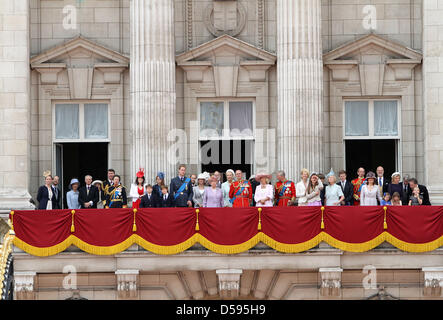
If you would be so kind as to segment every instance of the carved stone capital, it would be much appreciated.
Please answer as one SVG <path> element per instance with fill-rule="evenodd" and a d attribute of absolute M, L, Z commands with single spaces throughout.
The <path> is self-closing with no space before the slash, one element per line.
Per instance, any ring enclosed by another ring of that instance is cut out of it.
<path fill-rule="evenodd" d="M 117 287 L 118 295 L 119 299 L 136 299 L 138 296 L 137 286 L 139 273 L 139 270 L 116 270 L 115 273 L 117 277 Z"/>
<path fill-rule="evenodd" d="M 424 276 L 424 291 L 423 293 L 425 297 L 440 297 L 442 293 L 443 281 L 443 267 L 439 267 L 431 268 L 426 267 L 422 269 Z"/>
<path fill-rule="evenodd" d="M 224 269 L 220 270 L 215 270 L 218 277 L 220 297 L 223 298 L 234 298 L 238 297 L 239 293 L 240 285 L 240 278 L 242 273 L 242 269 Z"/>
<path fill-rule="evenodd" d="M 321 296 L 340 296 L 341 284 L 341 276 L 344 269 L 338 268 L 320 268 L 319 270 L 321 277 L 321 288 L 320 292 Z"/>
<path fill-rule="evenodd" d="M 34 283 L 36 275 L 36 272 L 14 272 L 14 284 L 15 300 L 35 300 Z"/>

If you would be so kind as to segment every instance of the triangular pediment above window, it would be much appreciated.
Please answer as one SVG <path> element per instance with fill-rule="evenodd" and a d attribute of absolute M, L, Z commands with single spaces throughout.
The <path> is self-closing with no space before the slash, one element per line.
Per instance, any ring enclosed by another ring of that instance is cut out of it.
<path fill-rule="evenodd" d="M 421 53 L 396 42 L 376 34 L 369 34 L 359 39 L 352 41 L 329 52 L 323 55 L 323 60 L 326 62 L 331 62 L 335 60 L 360 60 L 362 56 L 369 56 L 380 55 L 385 57 L 385 60 L 394 59 L 421 61 L 423 57 Z"/>
<path fill-rule="evenodd" d="M 228 35 L 223 35 L 177 56 L 176 59 L 178 65 L 189 63 L 197 63 L 203 61 L 210 61 L 214 63 L 224 59 L 229 60 L 229 58 L 233 57 L 237 58 L 238 62 L 259 61 L 264 63 L 275 64 L 277 57 L 273 54 L 250 44 Z"/>
<path fill-rule="evenodd" d="M 54 47 L 31 58 L 31 65 L 35 65 L 47 63 L 66 63 L 69 65 L 78 61 L 91 60 L 92 63 L 114 63 L 128 65 L 130 58 L 96 43 L 81 36 L 75 38 Z"/>
<path fill-rule="evenodd" d="M 236 96 L 239 72 L 246 72 L 248 76 L 249 82 L 265 82 L 268 69 L 275 65 L 277 57 L 271 53 L 228 35 L 223 35 L 177 56 L 176 57 L 177 65 L 185 71 L 187 82 L 192 83 L 199 83 L 203 82 L 205 73 L 212 72 L 215 84 L 216 96 Z"/>
<path fill-rule="evenodd" d="M 119 85 L 121 82 L 121 75 L 123 71 L 129 67 L 130 58 L 85 38 L 79 36 L 75 38 L 63 43 L 35 56 L 30 59 L 31 68 L 40 74 L 40 85 L 63 86 L 67 81 L 69 87 L 71 99 L 90 99 L 94 83 L 94 76 L 97 70 L 101 77 L 101 83 L 104 85 Z"/>
<path fill-rule="evenodd" d="M 370 34 L 353 41 L 331 51 L 323 55 L 323 64 L 331 71 L 332 81 L 350 81 L 350 79 L 355 77 L 351 76 L 357 70 L 358 77 L 360 81 L 361 95 L 382 95 L 386 71 L 388 69 L 393 76 L 393 81 L 408 81 L 412 80 L 414 68 L 422 62 L 422 54 L 415 50 L 409 48 L 396 42 L 375 34 Z"/>

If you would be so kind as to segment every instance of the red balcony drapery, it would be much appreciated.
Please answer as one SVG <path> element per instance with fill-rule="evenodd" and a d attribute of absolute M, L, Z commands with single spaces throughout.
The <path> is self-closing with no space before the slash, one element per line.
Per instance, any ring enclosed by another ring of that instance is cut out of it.
<path fill-rule="evenodd" d="M 99 255 L 111 255 L 124 251 L 133 244 L 138 244 L 147 250 L 157 254 L 176 254 L 184 251 L 197 243 L 216 253 L 225 254 L 233 254 L 245 252 L 261 241 L 279 252 L 296 253 L 311 249 L 323 241 L 341 250 L 353 252 L 364 252 L 372 249 L 385 241 L 406 252 L 428 252 L 443 246 L 443 207 L 435 206 L 405 207 L 387 207 L 326 207 L 250 208 L 237 209 L 233 208 L 201 208 L 197 210 L 191 208 L 129 209 L 26 211 L 11 211 L 10 216 L 16 236 L 14 243 L 17 247 L 32 255 L 39 256 L 55 255 L 73 245 L 88 253 Z"/>

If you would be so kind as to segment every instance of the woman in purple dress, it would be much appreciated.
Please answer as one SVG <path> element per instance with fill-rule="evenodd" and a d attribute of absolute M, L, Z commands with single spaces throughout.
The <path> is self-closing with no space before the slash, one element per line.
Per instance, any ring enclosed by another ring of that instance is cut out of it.
<path fill-rule="evenodd" d="M 209 178 L 210 187 L 207 187 L 204 193 L 203 203 L 203 207 L 213 208 L 217 208 L 225 206 L 224 205 L 222 189 L 218 188 L 217 187 L 218 180 L 215 176 L 211 176 L 210 180 Z"/>

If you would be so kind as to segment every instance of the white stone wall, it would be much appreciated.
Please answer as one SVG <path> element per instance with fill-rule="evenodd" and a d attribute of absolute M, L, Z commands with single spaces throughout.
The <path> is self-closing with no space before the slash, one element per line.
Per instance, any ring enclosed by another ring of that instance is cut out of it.
<path fill-rule="evenodd" d="M 363 20 L 368 14 L 363 11 L 366 6 L 371 5 L 375 7 L 376 11 L 376 28 L 373 32 L 379 34 L 413 49 L 422 49 L 422 0 L 361 0 L 357 1 L 341 0 L 322 0 L 322 20 L 323 48 L 324 52 L 327 52 L 350 41 L 357 39 L 366 34 L 371 33 L 371 30 L 365 29 L 363 25 Z"/>
<path fill-rule="evenodd" d="M 27 0 L 2 0 L 0 4 L 0 210 L 6 210 L 14 206 L 18 208 L 29 208 L 31 204 L 28 203 L 29 195 L 28 190 L 30 174 L 30 117 L 29 113 L 30 95 L 29 50 L 29 8 Z"/>
<path fill-rule="evenodd" d="M 30 5 L 31 47 L 31 54 L 35 55 L 65 41 L 81 35 L 102 45 L 110 49 L 129 55 L 129 42 L 130 38 L 129 25 L 129 0 L 89 0 L 85 1 L 71 0 L 31 0 Z M 64 27 L 64 21 L 72 21 L 67 17 L 74 16 L 70 14 L 69 5 L 76 9 L 76 18 L 77 22 L 73 29 Z"/>

